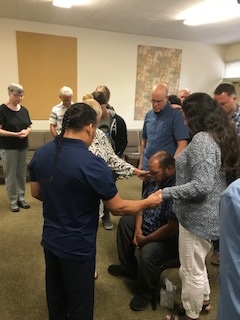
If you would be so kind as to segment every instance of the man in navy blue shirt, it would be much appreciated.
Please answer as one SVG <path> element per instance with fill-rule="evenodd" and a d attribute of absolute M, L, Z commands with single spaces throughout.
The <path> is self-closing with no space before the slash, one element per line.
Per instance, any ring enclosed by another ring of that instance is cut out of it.
<path fill-rule="evenodd" d="M 114 215 L 123 215 L 137 212 L 145 208 L 159 205 L 160 201 L 159 192 L 154 193 L 146 199 L 133 201 L 129 200 L 122 200 L 118 193 L 111 171 L 102 159 L 94 155 L 88 149 L 94 137 L 97 125 L 96 112 L 89 106 L 83 103 L 76 103 L 67 110 L 64 116 L 61 134 L 53 141 L 45 145 L 37 150 L 30 164 L 31 190 L 32 196 L 43 201 L 43 212 L 44 220 L 42 242 L 44 248 L 46 267 L 46 286 L 49 320 L 93 320 L 94 294 L 94 280 L 96 245 L 96 236 L 98 224 L 100 198 Z"/>
<path fill-rule="evenodd" d="M 189 137 L 189 133 L 187 127 L 184 122 L 184 119 L 180 110 L 172 108 L 170 103 L 168 101 L 168 87 L 163 83 L 159 83 L 153 86 L 151 93 L 151 97 L 152 109 L 146 114 L 142 131 L 141 154 L 139 165 L 139 169 L 148 170 L 148 162 L 151 156 L 158 151 L 163 150 L 170 153 L 175 158 L 187 145 Z"/>
<path fill-rule="evenodd" d="M 160 274 L 160 266 L 163 260 L 170 259 L 176 257 L 178 244 L 177 238 L 178 232 L 178 222 L 175 215 L 172 210 L 172 200 L 165 200 L 162 204 L 155 208 L 145 209 L 136 216 L 134 215 L 122 217 L 119 221 L 117 235 L 117 245 L 120 265 L 110 265 L 108 271 L 111 275 L 119 277 L 124 276 L 131 279 L 137 279 L 137 285 L 138 293 L 130 303 L 131 310 L 140 311 L 146 309 L 151 300 L 155 283 Z M 147 183 L 142 197 L 145 198 L 154 191 L 167 187 L 172 187 L 175 183 L 175 162 L 173 157 L 165 151 L 159 151 L 150 158 L 149 163 L 149 169 L 152 179 Z M 139 249 L 139 264 L 135 256 L 135 248 Z"/>

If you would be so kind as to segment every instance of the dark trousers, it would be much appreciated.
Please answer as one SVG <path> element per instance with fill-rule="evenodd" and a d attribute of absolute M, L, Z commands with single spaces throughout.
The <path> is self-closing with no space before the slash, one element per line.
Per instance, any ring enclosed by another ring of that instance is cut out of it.
<path fill-rule="evenodd" d="M 46 284 L 47 302 L 49 314 L 49 320 L 93 320 L 94 296 L 94 278 L 95 260 L 91 261 L 73 261 L 60 258 L 56 256 L 48 250 L 44 249 L 46 266 Z"/>
<path fill-rule="evenodd" d="M 146 298 L 151 299 L 155 283 L 160 274 L 160 266 L 164 260 L 176 257 L 178 252 L 178 244 L 176 239 L 164 240 L 155 242 L 151 242 L 142 247 L 139 252 L 139 260 L 138 262 L 135 256 L 135 251 L 136 249 L 132 242 L 134 236 L 136 215 L 132 215 L 128 216 L 125 216 L 120 219 L 117 232 L 117 244 L 119 259 L 123 269 L 123 271 L 134 277 L 135 275 L 137 279 L 137 285 L 139 293 Z"/>
<path fill-rule="evenodd" d="M 213 245 L 214 252 L 215 251 L 219 252 L 219 239 L 217 240 L 212 241 Z"/>

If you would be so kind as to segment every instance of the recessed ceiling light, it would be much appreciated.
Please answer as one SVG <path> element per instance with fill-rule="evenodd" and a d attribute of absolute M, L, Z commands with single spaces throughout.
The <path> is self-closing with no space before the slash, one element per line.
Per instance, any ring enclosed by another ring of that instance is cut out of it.
<path fill-rule="evenodd" d="M 70 8 L 74 5 L 85 5 L 90 3 L 90 0 L 53 0 L 53 5 L 56 6 L 63 8 Z"/>
<path fill-rule="evenodd" d="M 71 8 L 72 6 L 72 1 L 70 0 L 53 0 L 53 5 L 58 7 L 65 8 Z"/>
<path fill-rule="evenodd" d="M 240 7 L 236 0 L 205 0 L 198 4 L 187 9 L 180 13 L 177 17 L 178 20 L 184 20 L 184 24 L 193 26 L 212 23 L 233 19 L 240 16 Z"/>

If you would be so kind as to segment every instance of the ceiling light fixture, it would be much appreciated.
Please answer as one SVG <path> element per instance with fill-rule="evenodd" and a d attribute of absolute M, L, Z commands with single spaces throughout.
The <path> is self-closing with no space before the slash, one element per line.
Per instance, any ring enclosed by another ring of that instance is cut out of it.
<path fill-rule="evenodd" d="M 224 21 L 240 17 L 240 7 L 236 1 L 237 0 L 206 0 L 180 13 L 177 17 L 178 20 L 185 20 L 182 22 L 186 25 L 194 26 Z"/>
<path fill-rule="evenodd" d="M 58 7 L 65 8 L 71 8 L 72 6 L 72 1 L 68 0 L 53 0 L 53 5 Z"/>
<path fill-rule="evenodd" d="M 53 5 L 58 7 L 65 8 L 70 8 L 74 5 L 85 5 L 89 3 L 91 1 L 89 0 L 53 0 Z"/>

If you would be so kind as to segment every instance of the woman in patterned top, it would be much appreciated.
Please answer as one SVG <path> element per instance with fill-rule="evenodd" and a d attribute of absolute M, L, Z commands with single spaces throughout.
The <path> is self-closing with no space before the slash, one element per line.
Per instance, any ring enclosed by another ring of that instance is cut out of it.
<path fill-rule="evenodd" d="M 116 155 L 108 139 L 102 130 L 97 128 L 95 136 L 93 141 L 89 148 L 92 153 L 100 157 L 108 164 L 109 168 L 117 174 L 125 177 L 129 177 L 134 174 L 141 178 L 147 175 L 147 172 L 136 168 L 122 159 Z M 87 104 L 93 108 L 97 114 L 97 121 L 100 121 L 101 117 L 102 110 L 100 104 L 95 100 L 91 94 L 83 96 L 83 103 Z M 101 200 L 100 205 L 99 214 L 101 218 L 103 215 L 103 204 Z M 98 275 L 97 271 L 95 271 L 95 279 L 97 279 Z"/>
<path fill-rule="evenodd" d="M 178 156 L 176 160 L 176 186 L 164 188 L 162 192 L 162 196 L 163 200 L 174 199 L 174 210 L 179 222 L 179 255 L 181 266 L 179 271 L 182 282 L 182 291 L 181 296 L 182 304 L 179 311 L 187 313 L 183 319 L 189 320 L 194 319 L 199 319 L 199 313 L 203 310 L 210 311 L 210 288 L 206 265 L 206 257 L 211 248 L 211 241 L 219 239 L 219 201 L 222 193 L 230 182 L 239 177 L 240 167 L 240 163 L 239 159 L 240 151 L 239 139 L 234 127 L 230 122 L 226 114 L 218 103 L 205 93 L 194 93 L 184 100 L 182 108 L 186 123 L 193 136 L 192 140 L 188 145 Z M 167 316 L 166 320 L 177 320 L 181 318 L 176 316 Z"/>
<path fill-rule="evenodd" d="M 106 161 L 111 170 L 116 172 L 117 174 L 125 177 L 129 177 L 134 174 L 142 178 L 147 174 L 147 172 L 136 168 L 122 159 L 117 156 L 114 151 L 109 141 L 105 135 L 103 131 L 97 128 L 95 137 L 89 149 L 92 152 Z M 97 114 L 97 119 L 101 119 L 101 112 L 102 112 L 100 104 L 95 100 L 91 94 L 83 96 L 83 102 L 87 104 L 93 108 Z"/>

